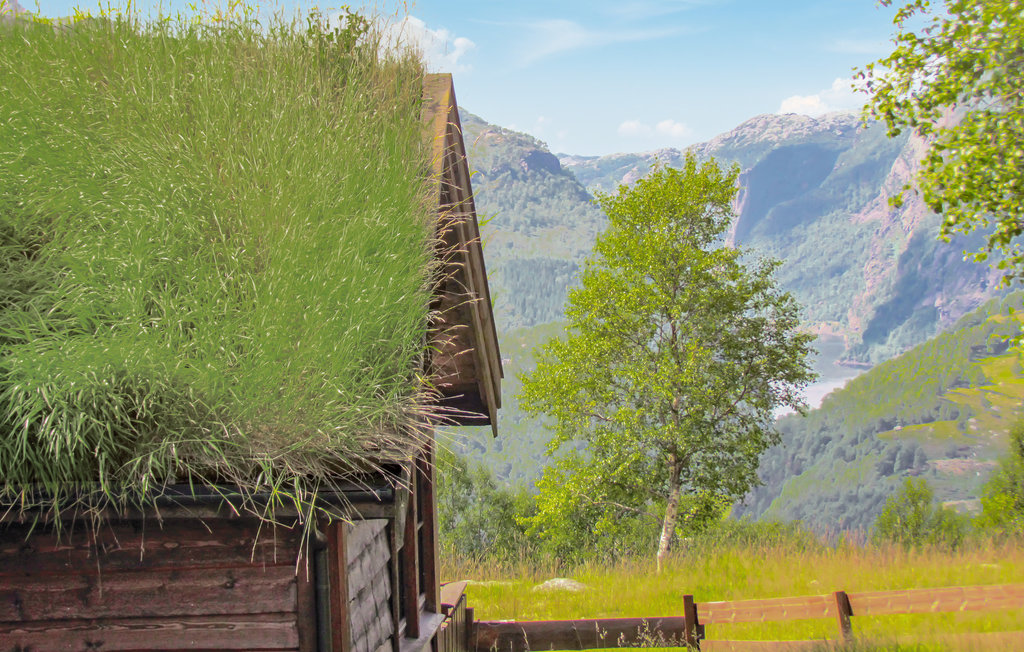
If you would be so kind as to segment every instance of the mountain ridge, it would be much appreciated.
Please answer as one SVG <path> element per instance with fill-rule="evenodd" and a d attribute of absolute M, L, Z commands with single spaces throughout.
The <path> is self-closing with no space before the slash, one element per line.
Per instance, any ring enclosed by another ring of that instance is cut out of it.
<path fill-rule="evenodd" d="M 757 254 L 783 260 L 776 278 L 805 305 L 805 324 L 819 334 L 843 337 L 846 364 L 871 367 L 929 339 L 994 295 L 998 273 L 987 266 L 963 261 L 961 250 L 980 247 L 980 241 L 961 238 L 948 245 L 937 240 L 939 220 L 912 194 L 900 209 L 890 207 L 886 198 L 914 176 L 925 144 L 907 137 L 889 140 L 882 125 L 863 126 L 852 114 L 837 114 L 818 119 L 793 114 L 757 116 L 695 148 L 699 156 L 710 155 L 742 165 L 734 241 Z M 504 481 L 531 484 L 546 461 L 547 435 L 540 420 L 527 418 L 517 407 L 515 373 L 532 369 L 532 347 L 560 331 L 563 307 L 583 260 L 607 222 L 592 200 L 592 192 L 640 177 L 657 157 L 666 165 L 681 164 L 684 151 L 667 148 L 646 153 L 588 157 L 555 156 L 536 138 L 491 124 L 461 108 L 478 209 L 487 219 L 482 228 L 496 318 L 507 370 L 503 393 L 502 437 L 495 440 L 482 430 L 457 446 L 484 461 Z"/>
<path fill-rule="evenodd" d="M 928 211 L 917 194 L 909 192 L 902 207 L 891 207 L 887 199 L 913 181 L 927 145 L 919 138 L 907 134 L 891 140 L 880 123 L 864 124 L 857 115 L 839 112 L 817 118 L 795 114 L 767 114 L 751 118 L 734 129 L 684 150 L 665 148 L 646 153 L 585 157 L 561 156 L 563 167 L 573 171 L 588 190 L 607 192 L 640 178 L 654 164 L 680 166 L 687 151 L 741 166 L 735 209 L 738 217 L 730 234 L 730 242 L 782 261 L 778 281 L 805 306 L 805 320 L 815 332 L 842 337 L 847 342 L 847 362 L 875 364 L 941 331 L 995 294 L 1000 274 L 993 268 L 962 261 L 962 251 L 981 248 L 982 238 L 959 236 L 950 245 L 936 246 L 940 218 Z"/>

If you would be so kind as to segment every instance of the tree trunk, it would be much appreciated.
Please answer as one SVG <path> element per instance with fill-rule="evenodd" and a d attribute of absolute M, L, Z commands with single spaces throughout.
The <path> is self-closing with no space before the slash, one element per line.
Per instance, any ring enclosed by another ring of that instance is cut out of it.
<path fill-rule="evenodd" d="M 658 575 L 662 571 L 663 565 L 670 551 L 678 517 L 678 510 L 681 493 L 680 477 L 682 464 L 673 453 L 669 458 L 670 473 L 669 488 L 669 493 L 657 555 L 657 569 Z"/>

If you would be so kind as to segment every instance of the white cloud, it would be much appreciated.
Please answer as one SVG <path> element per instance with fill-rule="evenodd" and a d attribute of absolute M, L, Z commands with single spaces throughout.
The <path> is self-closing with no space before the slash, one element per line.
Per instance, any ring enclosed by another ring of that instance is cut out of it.
<path fill-rule="evenodd" d="M 853 90 L 853 80 L 849 78 L 836 78 L 830 88 L 808 95 L 794 95 L 783 100 L 777 113 L 797 113 L 814 116 L 836 111 L 858 111 L 864 104 L 867 96 Z"/>
<path fill-rule="evenodd" d="M 682 123 L 670 119 L 666 119 L 657 123 L 655 130 L 660 134 L 668 136 L 675 139 L 681 139 L 689 136 L 692 132 L 688 126 Z"/>
<path fill-rule="evenodd" d="M 467 72 L 472 66 L 460 61 L 477 45 L 466 37 L 457 37 L 445 28 L 430 29 L 423 20 L 408 15 L 399 21 L 386 24 L 383 28 L 383 41 L 390 48 L 412 48 L 421 53 L 429 70 L 433 72 Z"/>
<path fill-rule="evenodd" d="M 617 131 L 620 135 L 629 137 L 636 136 L 649 136 L 653 131 L 650 126 L 635 120 L 626 120 L 619 125 Z"/>
<path fill-rule="evenodd" d="M 520 55 L 521 65 L 526 66 L 558 53 L 587 48 L 592 48 L 617 43 L 651 40 L 661 38 L 678 33 L 679 29 L 616 30 L 618 31 L 589 29 L 573 21 L 564 19 L 539 20 L 528 25 L 531 33 Z"/>
<path fill-rule="evenodd" d="M 659 144 L 666 145 L 678 144 L 692 134 L 692 130 L 685 124 L 672 119 L 667 119 L 657 122 L 654 126 L 637 120 L 626 120 L 619 125 L 617 131 L 620 136 L 631 138 L 643 138 L 653 141 L 659 141 Z"/>

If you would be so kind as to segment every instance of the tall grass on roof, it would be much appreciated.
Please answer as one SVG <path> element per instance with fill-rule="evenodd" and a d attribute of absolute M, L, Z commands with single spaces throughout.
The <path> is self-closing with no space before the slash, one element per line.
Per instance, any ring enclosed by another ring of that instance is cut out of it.
<path fill-rule="evenodd" d="M 352 14 L 335 30 L 315 13 L 302 22 L 278 20 L 260 27 L 251 16 L 165 19 L 144 23 L 125 15 L 77 21 L 69 28 L 22 20 L 0 25 L 0 429 L 0 497 L 7 506 L 32 507 L 40 496 L 64 497 L 99 488 L 101 497 L 133 502 L 159 492 L 166 483 L 233 483 L 245 494 L 263 491 L 308 503 L 312 491 L 369 463 L 407 454 L 419 435 L 428 392 L 419 375 L 427 325 L 433 225 L 427 194 L 428 155 L 420 121 L 421 63 L 410 56 L 383 53 L 366 20 Z"/>

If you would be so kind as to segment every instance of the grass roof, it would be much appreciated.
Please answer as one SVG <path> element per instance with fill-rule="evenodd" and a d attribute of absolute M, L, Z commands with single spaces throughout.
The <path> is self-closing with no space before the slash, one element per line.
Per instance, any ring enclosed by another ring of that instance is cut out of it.
<path fill-rule="evenodd" d="M 368 462 L 411 449 L 427 404 L 425 383 L 418 377 L 427 329 L 433 217 L 425 174 L 429 163 L 419 113 L 423 70 L 417 58 L 384 53 L 365 19 L 351 15 L 335 30 L 314 14 L 301 23 L 278 20 L 263 28 L 250 18 L 141 21 L 121 16 L 79 21 L 69 28 L 22 20 L 0 25 L 0 266 L 0 472 L 3 502 L 31 506 L 34 492 L 56 495 L 99 486 L 105 499 L 139 500 L 170 482 L 231 482 L 245 493 L 271 491 L 306 500 L 310 491 Z"/>

